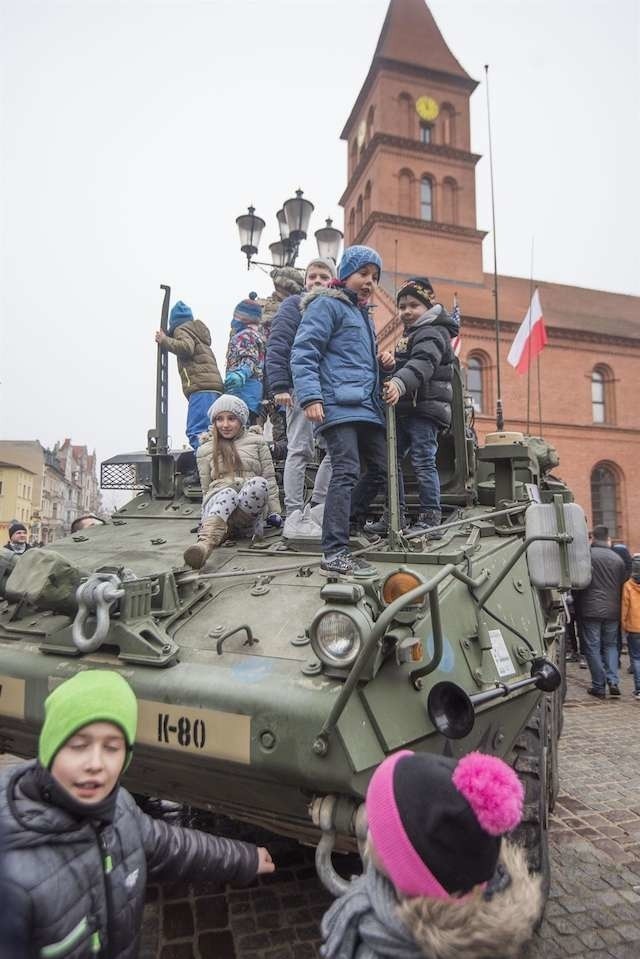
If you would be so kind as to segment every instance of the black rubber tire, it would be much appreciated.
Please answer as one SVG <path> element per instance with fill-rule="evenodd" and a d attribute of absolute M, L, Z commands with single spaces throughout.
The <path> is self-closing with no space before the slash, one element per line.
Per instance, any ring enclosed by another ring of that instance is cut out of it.
<path fill-rule="evenodd" d="M 547 900 L 550 883 L 550 867 L 548 833 L 548 822 L 550 791 L 548 750 L 549 746 L 549 710 L 544 696 L 540 701 L 527 722 L 515 744 L 513 766 L 525 789 L 524 809 L 522 822 L 513 834 L 513 838 L 526 849 L 530 871 L 540 874 L 542 880 L 543 902 Z"/>

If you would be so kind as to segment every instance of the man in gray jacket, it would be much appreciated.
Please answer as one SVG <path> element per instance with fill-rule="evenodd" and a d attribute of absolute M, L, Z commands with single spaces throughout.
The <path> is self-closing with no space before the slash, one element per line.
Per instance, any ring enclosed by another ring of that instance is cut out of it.
<path fill-rule="evenodd" d="M 620 697 L 618 668 L 619 664 L 617 643 L 621 603 L 621 591 L 626 578 L 625 566 L 621 557 L 612 549 L 608 529 L 604 526 L 594 526 L 591 547 L 592 580 L 586 589 L 573 593 L 581 627 L 583 646 L 591 674 L 592 685 L 588 694 L 601 699 L 605 699 L 607 683 L 611 697 Z"/>

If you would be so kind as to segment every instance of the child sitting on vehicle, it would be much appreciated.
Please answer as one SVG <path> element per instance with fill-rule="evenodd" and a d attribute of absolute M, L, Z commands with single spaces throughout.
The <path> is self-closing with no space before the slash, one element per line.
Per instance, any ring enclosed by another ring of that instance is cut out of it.
<path fill-rule="evenodd" d="M 434 292 L 428 277 L 416 277 L 408 280 L 397 293 L 397 303 L 404 330 L 395 347 L 395 368 L 391 378 L 384 385 L 384 400 L 391 405 L 397 405 L 396 429 L 399 466 L 408 453 L 417 479 L 419 494 L 419 516 L 411 531 L 426 533 L 441 524 L 440 485 L 436 462 L 439 430 L 448 428 L 451 423 L 452 411 L 454 354 L 451 341 L 458 333 L 460 323 L 449 315 L 442 305 L 434 302 Z M 400 470 L 400 487 L 401 501 L 404 508 L 404 487 Z M 431 538 L 438 538 L 441 534 L 433 533 Z"/>
<path fill-rule="evenodd" d="M 83 669 L 70 679 L 57 685 L 45 701 L 45 718 L 38 742 L 38 760 L 7 768 L 0 776 L 0 823 L 3 839 L 0 897 L 4 909 L 11 902 L 13 937 L 30 944 L 22 959 L 63 956 L 76 959 L 92 956 L 132 959 L 138 957 L 147 875 L 156 880 L 250 883 L 258 874 L 275 871 L 267 849 L 154 820 L 142 812 L 119 780 L 131 761 L 137 726 L 137 700 L 130 686 L 120 674 L 106 669 Z"/>
<path fill-rule="evenodd" d="M 394 956 L 406 959 L 511 959 L 518 956 L 532 933 L 543 908 L 540 881 L 529 874 L 525 850 L 501 837 L 521 821 L 524 790 L 514 771 L 499 758 L 474 752 L 457 761 L 447 757 L 401 750 L 386 758 L 374 772 L 365 797 L 368 822 L 368 853 L 365 871 L 330 908 L 322 921 L 323 959 L 371 959 Z"/>
<path fill-rule="evenodd" d="M 262 533 L 262 518 L 267 514 L 267 523 L 278 528 L 282 525 L 280 500 L 272 457 L 267 443 L 257 429 L 248 429 L 249 411 L 243 400 L 236 396 L 225 394 L 214 403 L 209 412 L 211 427 L 209 433 L 204 436 L 196 456 L 203 495 L 202 517 L 197 543 L 187 548 L 184 554 L 184 562 L 196 570 L 202 567 L 215 547 L 220 546 L 230 530 L 246 536 Z"/>

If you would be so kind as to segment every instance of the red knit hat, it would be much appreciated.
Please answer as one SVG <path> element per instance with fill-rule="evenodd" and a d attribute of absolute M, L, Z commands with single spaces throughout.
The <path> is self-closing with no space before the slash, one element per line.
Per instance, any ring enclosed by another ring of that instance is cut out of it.
<path fill-rule="evenodd" d="M 499 758 L 474 751 L 458 761 L 445 757 L 402 750 L 385 759 L 374 773 L 367 790 L 366 803 L 370 835 L 376 855 L 394 886 L 405 896 L 447 899 L 455 894 L 469 892 L 474 886 L 492 879 L 498 862 L 501 835 L 515 828 L 521 820 L 524 790 L 515 772 Z"/>

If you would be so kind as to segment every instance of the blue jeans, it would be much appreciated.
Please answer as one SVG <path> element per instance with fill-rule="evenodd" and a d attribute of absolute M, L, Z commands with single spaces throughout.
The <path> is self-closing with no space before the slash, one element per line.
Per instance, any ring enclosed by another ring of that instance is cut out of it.
<path fill-rule="evenodd" d="M 322 431 L 322 435 L 326 442 L 332 468 L 332 473 L 325 503 L 322 536 L 322 547 L 324 555 L 331 557 L 349 544 L 349 520 L 364 523 L 369 505 L 377 494 L 385 492 L 387 473 L 386 450 L 386 438 L 384 428 L 369 422 L 339 423 Z M 367 471 L 361 476 L 361 457 Z"/>
<path fill-rule="evenodd" d="M 440 509 L 440 488 L 439 477 L 436 465 L 436 457 L 438 446 L 438 426 L 433 420 L 417 415 L 400 416 L 396 419 L 400 502 L 404 508 L 405 502 L 404 484 L 402 474 L 402 463 L 408 452 L 418 484 L 420 512 Z"/>
<path fill-rule="evenodd" d="M 634 632 L 627 632 L 627 641 L 631 665 L 633 669 L 635 692 L 640 694 L 640 633 Z"/>
<path fill-rule="evenodd" d="M 197 391 L 189 395 L 186 430 L 186 434 L 192 449 L 197 450 L 200 444 L 199 437 L 209 429 L 210 424 L 208 416 L 208 411 L 211 405 L 222 395 L 215 391 Z"/>
<path fill-rule="evenodd" d="M 614 686 L 619 686 L 618 665 L 618 650 L 617 646 L 618 620 L 599 620 L 587 618 L 581 621 L 582 625 L 583 645 L 588 665 L 590 669 L 593 689 L 602 693 L 606 691 L 606 682 Z"/>

